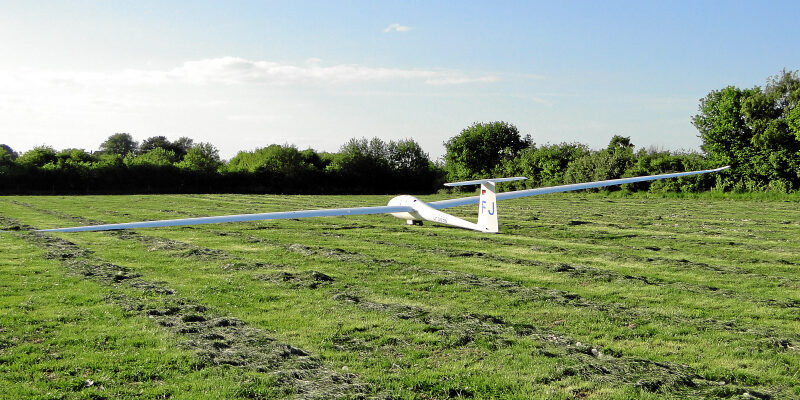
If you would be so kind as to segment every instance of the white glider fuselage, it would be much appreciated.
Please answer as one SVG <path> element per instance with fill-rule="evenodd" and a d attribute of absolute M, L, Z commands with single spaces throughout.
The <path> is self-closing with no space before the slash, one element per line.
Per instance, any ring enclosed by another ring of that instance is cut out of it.
<path fill-rule="evenodd" d="M 482 229 L 479 225 L 451 215 L 435 209 L 423 201 L 411 195 L 403 195 L 392 198 L 389 202 L 387 206 L 397 206 L 410 207 L 414 211 L 391 213 L 394 217 L 406 220 L 409 224 L 415 221 L 430 221 L 462 228 L 486 232 L 487 230 Z"/>
<path fill-rule="evenodd" d="M 486 233 L 499 233 L 499 228 L 497 210 L 497 202 L 494 183 L 499 182 L 526 179 L 519 177 L 517 178 L 503 178 L 491 180 L 482 180 L 451 183 L 447 186 L 463 186 L 475 184 L 479 184 L 481 189 L 478 201 L 478 220 L 477 224 L 440 211 L 429 204 L 411 195 L 403 195 L 392 198 L 387 206 L 408 207 L 413 211 L 398 212 L 390 213 L 394 217 L 406 220 L 408 225 L 418 221 L 429 221 Z"/>

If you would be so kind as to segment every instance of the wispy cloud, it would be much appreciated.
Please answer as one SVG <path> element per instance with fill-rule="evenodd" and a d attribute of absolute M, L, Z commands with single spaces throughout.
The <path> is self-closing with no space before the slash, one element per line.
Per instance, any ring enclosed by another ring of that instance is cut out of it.
<path fill-rule="evenodd" d="M 415 81 L 431 85 L 457 85 L 475 83 L 489 83 L 497 81 L 498 77 L 494 75 L 473 75 L 457 70 L 387 68 L 371 67 L 355 64 L 346 64 L 323 66 L 319 59 L 310 59 L 307 63 L 298 65 L 268 61 L 257 61 L 234 57 L 222 57 L 184 62 L 181 66 L 166 70 L 152 70 L 132 69 L 104 72 L 70 71 L 31 71 L 5 76 L 14 81 L 34 80 L 58 87 L 105 86 L 140 86 L 174 84 L 200 85 L 213 84 L 229 85 L 254 84 L 285 86 L 297 84 L 328 85 L 368 82 Z"/>
<path fill-rule="evenodd" d="M 413 27 L 401 25 L 397 23 L 392 23 L 394 24 L 391 24 L 382 31 L 386 33 L 394 31 L 395 32 L 406 32 L 410 31 Z"/>

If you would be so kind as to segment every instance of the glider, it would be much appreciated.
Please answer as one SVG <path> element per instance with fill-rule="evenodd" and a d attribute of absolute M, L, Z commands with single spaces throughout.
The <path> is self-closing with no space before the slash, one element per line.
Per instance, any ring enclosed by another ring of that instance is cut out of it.
<path fill-rule="evenodd" d="M 488 233 L 495 233 L 499 232 L 497 201 L 553 193 L 610 186 L 716 172 L 731 168 L 726 166 L 715 169 L 626 178 L 496 193 L 496 184 L 527 179 L 523 177 L 485 179 L 448 183 L 444 185 L 449 187 L 473 185 L 480 185 L 480 195 L 476 196 L 429 202 L 425 202 L 413 196 L 403 195 L 392 198 L 386 206 L 326 209 L 218 216 L 122 223 L 38 230 L 42 232 L 71 232 L 94 231 L 162 227 L 278 219 L 291 219 L 330 216 L 346 216 L 376 214 L 389 214 L 395 217 L 406 220 L 406 224 L 422 224 L 423 220 Z M 478 222 L 473 223 L 440 211 L 446 208 L 469 205 L 478 203 Z"/>

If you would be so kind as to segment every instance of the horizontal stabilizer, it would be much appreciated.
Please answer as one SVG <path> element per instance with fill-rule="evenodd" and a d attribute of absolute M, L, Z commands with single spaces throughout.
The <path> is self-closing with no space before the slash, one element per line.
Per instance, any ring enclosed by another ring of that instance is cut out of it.
<path fill-rule="evenodd" d="M 486 183 L 491 183 L 508 182 L 513 181 L 526 180 L 526 177 L 509 177 L 507 178 L 494 178 L 475 180 L 456 182 L 449 183 L 445 183 L 444 186 L 452 187 L 461 186 L 474 185 L 478 185 Z"/>

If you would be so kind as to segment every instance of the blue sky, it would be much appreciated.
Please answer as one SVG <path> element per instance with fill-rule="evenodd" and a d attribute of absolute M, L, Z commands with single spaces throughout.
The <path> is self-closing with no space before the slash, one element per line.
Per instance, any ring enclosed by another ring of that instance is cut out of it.
<path fill-rule="evenodd" d="M 280 2 L 116 1 L 48 2 L 4 1 L 0 9 L 0 141 L 21 152 L 40 144 L 94 149 L 113 132 L 129 132 L 138 140 L 161 134 L 173 139 L 184 136 L 215 144 L 225 156 L 275 143 L 335 152 L 350 137 L 414 138 L 435 158 L 444 152 L 442 143 L 475 121 L 509 121 L 539 144 L 579 141 L 596 148 L 604 146 L 613 134 L 629 135 L 638 147 L 697 150 L 701 145 L 690 119 L 707 92 L 730 85 L 752 88 L 783 69 L 800 70 L 800 29 L 795 21 L 800 10 L 799 2 L 421 2 Z"/>

